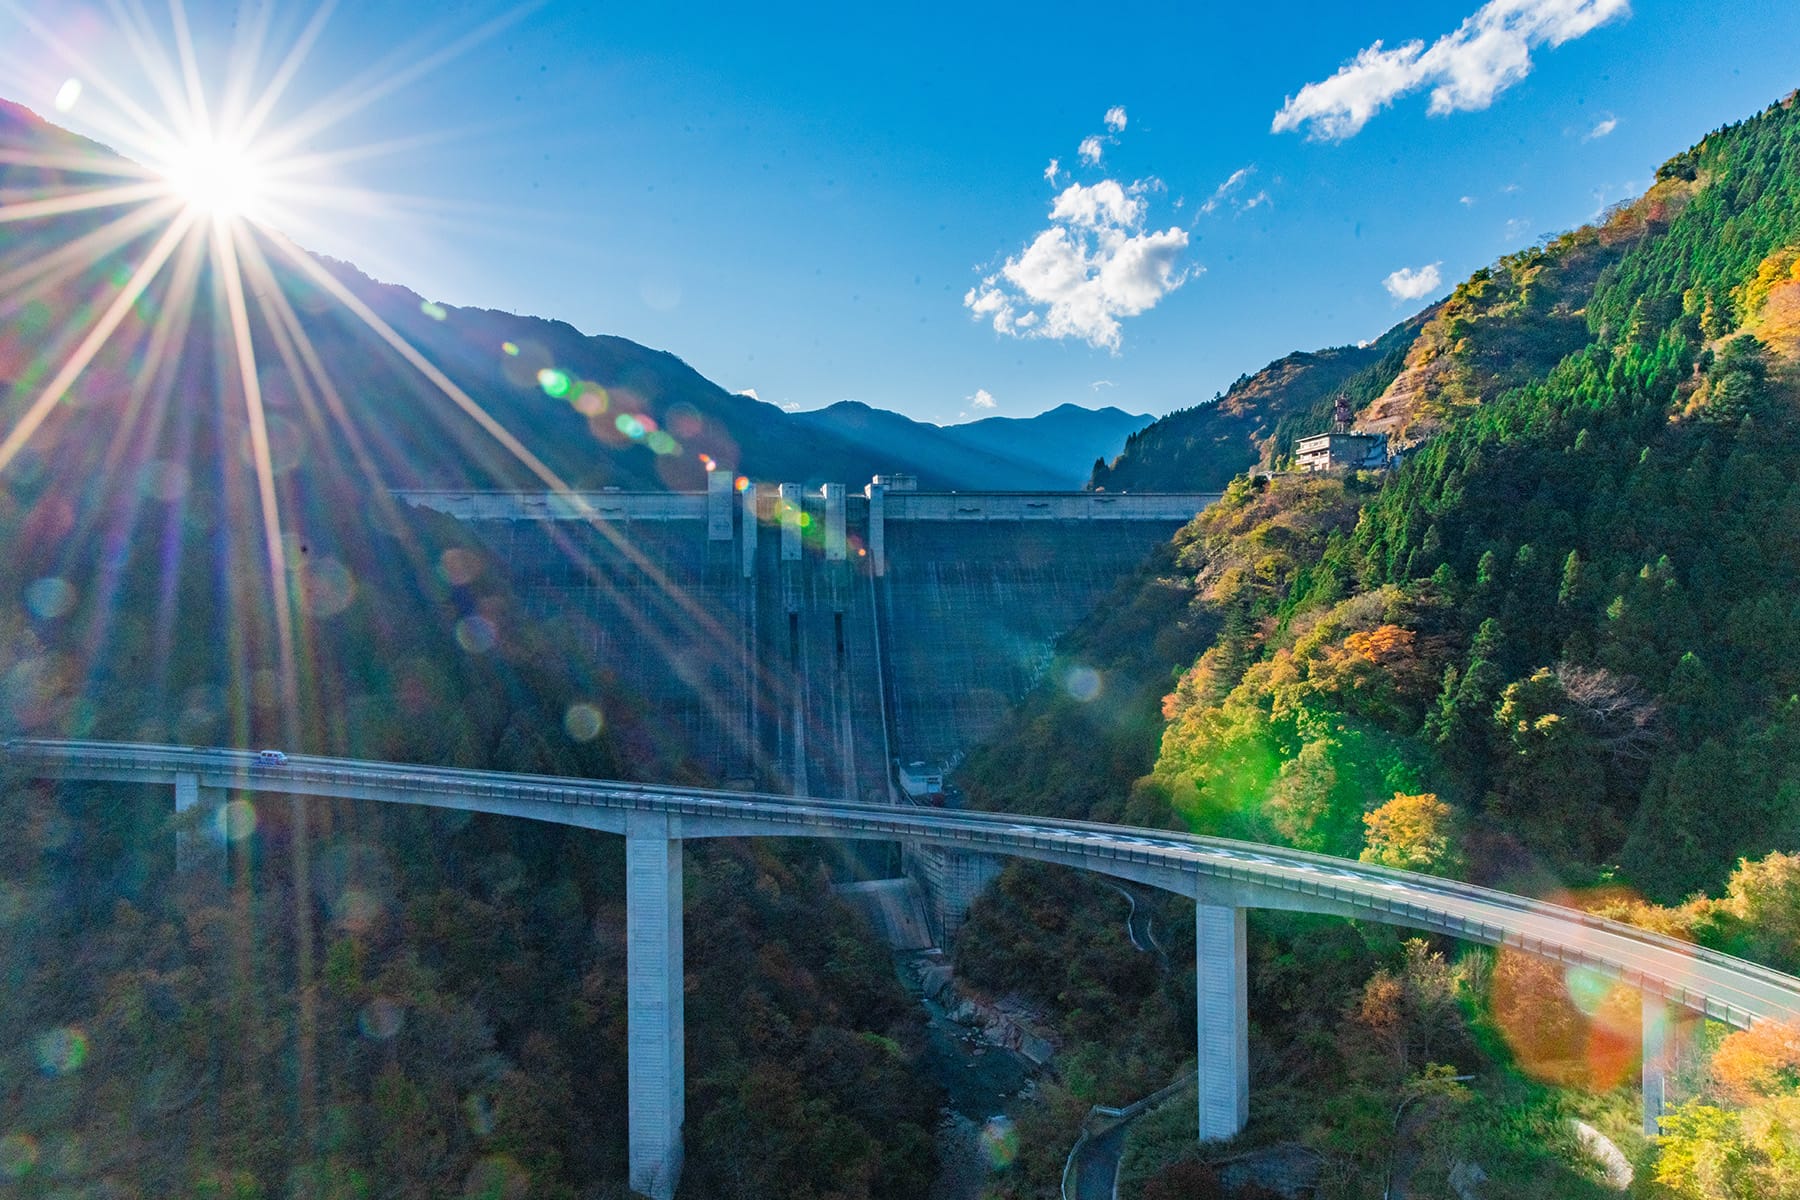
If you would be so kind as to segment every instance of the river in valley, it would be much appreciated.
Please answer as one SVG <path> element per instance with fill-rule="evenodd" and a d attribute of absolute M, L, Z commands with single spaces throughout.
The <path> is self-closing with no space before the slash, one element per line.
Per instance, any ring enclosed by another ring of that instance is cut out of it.
<path fill-rule="evenodd" d="M 896 954 L 896 971 L 909 993 L 922 1005 L 927 1015 L 927 1040 L 920 1068 L 945 1091 L 945 1107 L 938 1131 L 940 1171 L 929 1200 L 978 1200 L 987 1179 L 1010 1162 L 1017 1148 L 1010 1117 L 1019 1099 L 1031 1095 L 1038 1066 L 1022 1054 L 987 1041 L 979 1031 L 952 1020 L 944 1005 L 924 995 L 917 967 L 919 955 Z"/>

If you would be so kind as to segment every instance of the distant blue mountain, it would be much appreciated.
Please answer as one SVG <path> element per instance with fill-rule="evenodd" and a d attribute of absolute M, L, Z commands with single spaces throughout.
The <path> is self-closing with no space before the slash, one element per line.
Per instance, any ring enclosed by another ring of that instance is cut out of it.
<path fill-rule="evenodd" d="M 859 447 L 888 470 L 917 470 L 924 481 L 935 479 L 965 490 L 1069 490 L 1083 488 L 1096 459 L 1110 459 L 1121 452 L 1129 435 L 1151 424 L 1151 416 L 1127 413 L 1115 407 L 1089 410 L 1069 403 L 1029 418 L 992 417 L 964 424 L 938 426 L 854 401 L 843 401 L 820 410 L 791 414 L 795 423 Z"/>

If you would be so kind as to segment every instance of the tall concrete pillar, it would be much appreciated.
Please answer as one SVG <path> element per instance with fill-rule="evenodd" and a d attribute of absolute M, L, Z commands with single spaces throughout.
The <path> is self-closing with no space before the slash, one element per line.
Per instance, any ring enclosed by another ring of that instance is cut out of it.
<path fill-rule="evenodd" d="M 804 493 L 800 484 L 784 483 L 778 488 L 781 537 L 781 561 L 799 561 L 802 556 L 802 524 Z"/>
<path fill-rule="evenodd" d="M 733 476 L 729 471 L 713 470 L 707 474 L 707 509 L 709 541 L 731 541 L 733 534 L 732 510 L 733 506 Z"/>
<path fill-rule="evenodd" d="M 1248 1061 L 1245 916 L 1243 908 L 1198 903 L 1196 907 L 1198 1074 L 1198 1138 L 1204 1142 L 1232 1137 L 1241 1131 L 1248 1118 Z"/>
<path fill-rule="evenodd" d="M 755 572 L 758 517 L 757 488 L 754 483 L 749 483 L 742 492 L 743 506 L 741 527 L 742 567 L 743 578 L 752 578 Z"/>
<path fill-rule="evenodd" d="M 822 487 L 825 513 L 825 557 L 827 561 L 846 561 L 847 555 L 845 488 L 843 484 L 829 483 Z"/>
<path fill-rule="evenodd" d="M 631 813 L 626 832 L 626 872 L 628 975 L 628 1150 L 630 1187 L 657 1200 L 672 1200 L 684 1160 L 682 1136 L 685 1113 L 682 900 L 682 840 L 669 835 L 668 816 L 658 813 Z"/>
<path fill-rule="evenodd" d="M 865 488 L 865 494 L 868 500 L 868 543 L 867 547 L 873 574 L 878 577 L 885 575 L 885 486 L 872 483 Z"/>
<path fill-rule="evenodd" d="M 1667 1081 L 1674 1064 L 1672 1028 L 1669 1007 L 1662 998 L 1644 990 L 1641 995 L 1642 1029 L 1642 1071 L 1641 1075 L 1643 1132 L 1648 1138 L 1660 1135 L 1660 1118 L 1664 1115 L 1667 1098 Z"/>
<path fill-rule="evenodd" d="M 193 827 L 178 829 L 176 837 L 176 865 L 179 872 L 185 873 L 214 861 L 223 869 L 223 831 L 219 825 L 224 798 L 224 789 L 202 786 L 198 774 L 182 772 L 175 776 L 175 809 L 178 816 L 194 815 Z"/>

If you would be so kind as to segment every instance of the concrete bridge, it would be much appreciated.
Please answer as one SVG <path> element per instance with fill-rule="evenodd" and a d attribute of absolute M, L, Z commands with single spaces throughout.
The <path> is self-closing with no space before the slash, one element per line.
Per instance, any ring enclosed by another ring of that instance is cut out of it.
<path fill-rule="evenodd" d="M 1172 891 L 1196 901 L 1199 1139 L 1228 1138 L 1242 1129 L 1249 1111 L 1244 911 L 1253 908 L 1285 909 L 1372 920 L 1527 952 L 1619 980 L 1642 995 L 1644 1122 L 1651 1133 L 1662 1110 L 1671 1012 L 1683 1011 L 1744 1028 L 1763 1020 L 1800 1018 L 1800 978 L 1578 911 L 1457 882 L 1277 847 L 1143 829 L 1003 814 L 876 805 L 847 801 L 295 756 L 275 764 L 251 752 L 97 742 L 25 740 L 5 743 L 6 765 L 28 777 L 170 786 L 177 810 L 219 805 L 230 790 L 421 805 L 554 822 L 626 837 L 630 1174 L 633 1187 L 660 1200 L 671 1198 L 683 1162 L 684 1064 L 682 973 L 682 843 L 689 838 L 778 836 L 889 840 L 1060 864 Z"/>

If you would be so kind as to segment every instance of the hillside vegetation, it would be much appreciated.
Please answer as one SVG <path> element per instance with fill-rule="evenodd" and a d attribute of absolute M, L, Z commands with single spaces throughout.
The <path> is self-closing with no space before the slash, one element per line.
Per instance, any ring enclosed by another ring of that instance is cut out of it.
<path fill-rule="evenodd" d="M 1800 891 L 1784 851 L 1800 844 L 1800 552 L 1800 409 L 1792 342 L 1800 236 L 1800 114 L 1790 98 L 1664 164 L 1653 189 L 1600 221 L 1479 271 L 1420 324 L 1362 416 L 1418 448 L 1399 470 L 1385 476 L 1241 478 L 1177 540 L 1173 562 L 1139 582 L 1139 605 L 1178 595 L 1159 641 L 1140 641 L 1122 675 L 1134 685 L 1173 668 L 1159 722 L 1133 721 L 1103 759 L 1039 767 L 1040 746 L 1089 743 L 1099 718 L 1046 699 L 964 772 L 978 802 L 1025 804 L 1034 783 L 1057 814 L 1127 815 L 1459 876 L 1568 899 L 1792 969 Z M 1485 1196 L 1585 1195 L 1563 1117 L 1583 1111 L 1638 1156 L 1644 1196 L 1712 1197 L 1786 1194 L 1793 1056 L 1768 1039 L 1734 1049 L 1653 1147 L 1630 1134 L 1628 1102 L 1603 1099 L 1635 1070 L 1636 996 L 1584 995 L 1548 967 L 1509 954 L 1448 956 L 1378 929 L 1349 930 L 1270 913 L 1253 922 L 1254 1095 L 1251 1138 L 1299 1137 L 1332 1157 L 1331 1195 L 1377 1194 L 1390 1149 L 1424 1155 L 1415 1187 L 1465 1161 L 1487 1169 Z M 1192 1051 L 1191 1032 L 1149 1049 L 1123 1030 L 1098 1029 L 1078 1099 L 1116 1103 Z M 1140 433 L 1124 456 L 1143 477 L 1191 462 L 1190 413 Z M 1053 962 L 1115 920 L 1095 888 L 1092 915 L 1044 937 Z M 1075 993 L 1007 966 L 1010 955 L 987 968 L 1073 1016 Z M 1029 906 L 1033 890 L 1062 887 L 1042 868 L 1016 871 L 989 905 Z M 1354 1048 L 1365 1035 L 1411 1045 L 1405 1071 L 1375 1071 Z M 1391 1120 L 1396 1104 L 1429 1094 L 1425 1127 L 1406 1140 Z M 1080 662 L 1105 635 L 1105 613 L 1063 647 Z M 1185 661 L 1169 630 L 1218 631 Z M 1473 1086 L 1434 1084 L 1428 1062 L 1480 1076 Z M 1232 420 L 1268 429 L 1269 414 L 1248 411 Z"/>
<path fill-rule="evenodd" d="M 0 1189 L 25 1197 L 604 1197 L 624 1195 L 626 1059 L 623 858 L 619 839 L 524 821 L 257 794 L 232 795 L 222 820 L 176 819 L 168 790 L 49 784 L 0 776 L 8 833 L 0 850 Z M 373 390 L 336 392 L 297 364 L 279 324 L 257 320 L 267 460 L 220 331 L 229 327 L 215 280 L 199 272 L 190 304 L 161 289 L 135 307 L 69 395 L 0 474 L 0 736 L 81 737 L 243 747 L 589 777 L 690 778 L 678 735 L 640 722 L 632 699 L 554 623 L 530 619 L 500 564 L 451 519 L 395 505 L 385 488 L 400 463 L 417 467 L 416 483 L 498 461 L 494 448 L 421 407 L 397 363 L 317 318 L 316 349 Z M 834 898 L 820 847 L 718 844 L 688 850 L 685 895 L 699 913 L 687 943 L 689 1195 L 916 1198 L 933 1177 L 937 1092 L 915 1071 L 920 1019 L 861 920 Z M 127 239 L 72 273 L 0 295 L 0 406 L 11 431 L 142 252 Z M 74 229 L 20 220 L 0 227 L 0 273 L 27 271 Z M 644 368 L 641 347 L 588 340 L 589 363 Z M 193 873 L 175 872 L 178 832 L 203 849 Z M 300 311 L 319 298 L 285 276 Z M 520 403 L 554 403 L 534 378 Z M 520 321 L 494 318 L 493 338 L 518 334 Z"/>
<path fill-rule="evenodd" d="M 1252 375 L 1242 376 L 1224 394 L 1207 403 L 1180 410 L 1131 435 L 1118 457 L 1094 464 L 1089 486 L 1112 491 L 1219 491 L 1236 475 L 1260 463 L 1271 464 L 1291 456 L 1294 439 L 1328 428 L 1338 395 L 1348 395 L 1354 408 L 1362 407 L 1385 391 L 1404 367 L 1406 352 L 1432 311 L 1397 325 L 1371 344 L 1289 354 Z"/>

